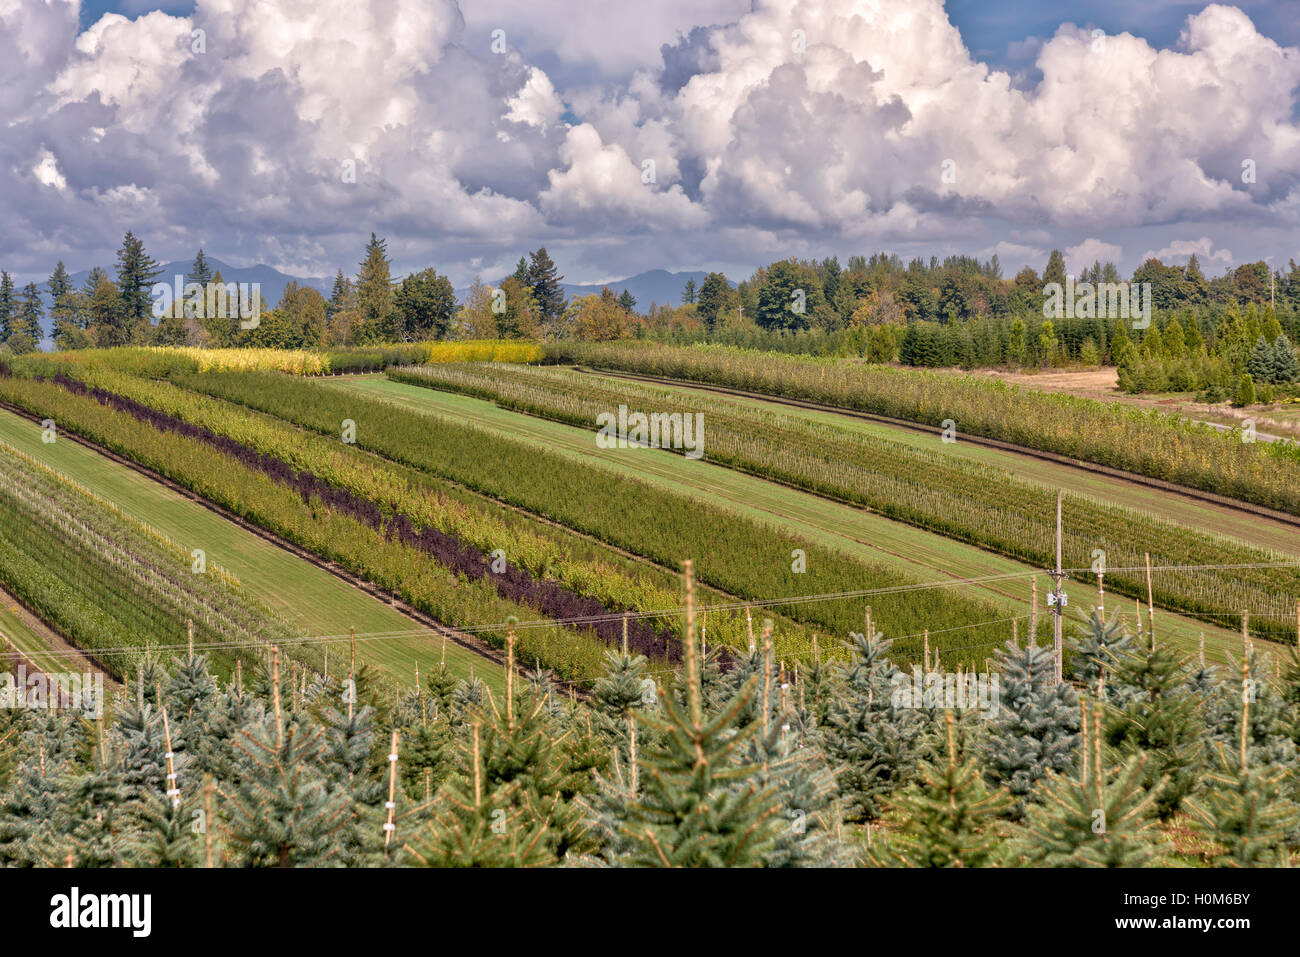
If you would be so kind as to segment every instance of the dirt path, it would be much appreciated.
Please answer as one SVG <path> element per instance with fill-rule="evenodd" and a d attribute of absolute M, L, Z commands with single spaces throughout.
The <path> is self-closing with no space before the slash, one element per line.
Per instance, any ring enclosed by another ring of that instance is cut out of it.
<path fill-rule="evenodd" d="M 1271 416 L 1277 407 L 1271 406 L 1246 410 L 1235 408 L 1226 402 L 1211 404 L 1199 402 L 1184 394 L 1129 395 L 1118 391 L 1116 369 L 1111 366 L 1076 370 L 1052 370 L 1028 373 L 983 369 L 967 372 L 963 370 L 938 370 L 956 375 L 987 377 L 1042 391 L 1060 393 L 1175 414 L 1223 430 L 1239 427 L 1244 420 L 1251 419 L 1255 422 L 1259 441 L 1283 441 L 1288 438 L 1300 437 L 1300 422 Z M 1260 426 L 1274 430 L 1270 432 L 1259 431 Z"/>

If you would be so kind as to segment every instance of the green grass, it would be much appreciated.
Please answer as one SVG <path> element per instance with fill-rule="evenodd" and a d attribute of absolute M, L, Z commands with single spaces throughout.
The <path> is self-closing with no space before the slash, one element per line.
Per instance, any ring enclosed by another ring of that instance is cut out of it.
<path fill-rule="evenodd" d="M 211 510 L 65 437 L 50 445 L 42 443 L 39 425 L 0 409 L 0 439 L 70 477 L 184 547 L 204 549 L 208 562 L 219 564 L 236 576 L 244 587 L 302 635 L 340 635 L 340 640 L 330 643 L 331 671 L 348 658 L 348 628 L 356 628 L 358 657 L 399 681 L 413 681 L 416 663 L 425 674 L 440 660 L 443 639 L 429 634 L 381 636 L 418 630 L 418 624 L 394 609 L 327 572 L 232 523 Z M 479 675 L 496 689 L 504 686 L 501 667 L 455 644 L 446 644 L 447 665 L 457 676 Z"/>
<path fill-rule="evenodd" d="M 1002 582 L 960 587 L 968 596 L 993 600 L 1010 615 L 1026 614 L 1034 568 L 859 509 L 701 461 L 650 449 L 599 449 L 592 432 L 505 410 L 483 400 L 395 382 L 379 377 L 350 377 L 324 380 L 326 387 L 379 397 L 406 408 L 484 426 L 523 441 L 561 453 L 586 466 L 610 470 L 685 492 L 749 517 L 780 526 L 843 553 L 886 564 L 923 582 L 1007 574 L 1024 576 Z M 1237 650 L 1241 641 L 1235 633 L 1182 616 L 1157 611 L 1157 634 L 1192 650 L 1203 632 L 1208 656 L 1222 661 L 1225 650 Z M 1097 602 L 1096 588 L 1075 581 L 1067 587 L 1073 609 L 1090 608 Z M 1038 574 L 1040 592 L 1047 593 L 1048 578 Z M 1133 603 L 1125 598 L 1123 606 L 1132 622 Z"/>

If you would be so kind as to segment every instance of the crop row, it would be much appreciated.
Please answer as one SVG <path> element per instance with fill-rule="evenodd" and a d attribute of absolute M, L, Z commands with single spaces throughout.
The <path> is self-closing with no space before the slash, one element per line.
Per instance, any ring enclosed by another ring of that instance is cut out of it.
<path fill-rule="evenodd" d="M 523 363 L 539 361 L 545 353 L 537 343 L 517 340 L 421 341 L 370 347 L 343 347 L 327 350 L 287 350 L 267 348 L 235 348 L 215 349 L 169 346 L 78 350 L 11 360 L 18 372 L 32 372 L 53 367 L 71 370 L 108 369 L 129 374 L 162 377 L 174 371 L 274 371 L 305 376 L 382 370 L 392 365 L 416 363 L 433 364 L 448 362 L 508 362 Z"/>
<path fill-rule="evenodd" d="M 0 577 L 13 592 L 79 646 L 98 655 L 108 669 L 121 676 L 143 659 L 142 646 L 183 641 L 187 621 L 193 621 L 196 640 L 232 642 L 251 647 L 288 638 L 288 627 L 234 586 L 231 578 L 213 567 L 195 575 L 188 556 L 85 492 L 82 488 L 16 450 L 0 443 L 0 506 L 6 518 L 0 529 Z M 217 661 L 231 662 L 229 653 L 219 653 Z"/>
<path fill-rule="evenodd" d="M 445 567 L 471 581 L 486 581 L 504 598 L 537 608 L 551 619 L 602 618 L 580 629 L 592 631 L 607 644 L 614 644 L 621 636 L 621 623 L 598 601 L 572 592 L 556 581 L 535 579 L 527 570 L 502 558 L 496 569 L 488 555 L 452 535 L 428 525 L 419 528 L 403 511 L 387 515 L 378 504 L 346 487 L 325 480 L 307 468 L 297 469 L 279 458 L 157 410 L 138 401 L 61 376 L 55 381 L 76 394 L 89 394 L 101 403 L 126 412 L 158 429 L 175 432 L 193 440 L 206 443 L 298 492 L 305 502 L 318 501 L 331 510 L 345 514 L 380 533 L 389 541 L 396 541 L 424 553 Z M 669 631 L 657 631 L 638 619 L 628 624 L 629 646 L 647 656 L 676 651 L 675 636 Z"/>
<path fill-rule="evenodd" d="M 1174 415 L 1015 386 L 998 381 L 840 360 L 778 355 L 724 347 L 680 347 L 646 344 L 560 344 L 548 347 L 548 360 L 685 380 L 816 402 L 937 426 L 951 420 L 959 433 L 989 437 L 1227 496 L 1300 515 L 1300 444 L 1244 442 L 1238 432 L 1224 433 Z"/>
<path fill-rule="evenodd" d="M 356 445 L 391 460 L 457 483 L 667 567 L 691 556 L 702 582 L 747 601 L 917 586 L 918 582 L 880 564 L 861 561 L 780 528 L 701 501 L 690 495 L 628 478 L 597 465 L 576 470 L 569 458 L 450 418 L 411 411 L 387 402 L 323 387 L 309 381 L 273 374 L 175 374 L 173 381 L 194 390 L 251 407 L 327 435 L 337 435 L 344 419 L 354 424 Z M 779 610 L 810 628 L 841 635 L 860 629 L 865 604 L 873 605 L 876 621 L 894 635 L 906 636 L 899 647 L 914 651 L 925 629 L 952 628 L 948 644 L 964 647 L 1002 639 L 993 627 L 978 625 L 998 617 L 996 606 L 943 591 L 920 590 L 777 606 Z M 805 552 L 806 570 L 798 573 L 791 565 L 796 549 Z M 786 649 L 794 656 L 808 654 L 807 638 L 801 646 Z M 203 415 L 198 406 L 185 413 L 181 415 Z"/>
<path fill-rule="evenodd" d="M 490 565 L 484 557 L 500 551 L 492 581 L 509 596 L 532 595 L 546 615 L 565 618 L 623 611 L 646 613 L 674 607 L 680 602 L 677 574 L 623 556 L 573 533 L 500 506 L 450 482 L 374 456 L 334 439 L 327 439 L 243 407 L 190 392 L 163 381 L 149 381 L 104 370 L 76 370 L 88 380 L 168 416 L 183 418 L 244 448 L 256 450 L 277 461 L 277 475 L 284 481 L 299 482 L 298 473 L 310 474 L 322 499 L 355 500 L 354 513 L 374 527 L 382 515 L 404 539 L 438 551 L 456 570 L 478 579 Z M 659 620 L 652 624 L 633 619 L 629 626 L 631 643 L 670 658 L 678 636 L 673 624 Z M 739 613 L 714 614 L 709 630 L 718 639 L 738 644 L 746 628 Z M 619 639 L 622 624 L 611 619 L 590 626 L 607 642 Z M 719 597 L 704 593 L 704 602 Z"/>
<path fill-rule="evenodd" d="M 388 373 L 393 380 L 487 398 L 501 406 L 590 429 L 621 405 L 658 414 L 702 415 L 705 426 L 701 444 L 704 459 L 870 507 L 882 514 L 1044 567 L 1054 560 L 1056 490 L 1020 479 L 1003 468 L 960 459 L 935 449 L 868 436 L 854 430 L 716 399 L 627 382 L 606 383 L 572 371 L 514 366 L 450 365 L 401 368 Z M 1257 633 L 1284 639 L 1292 634 L 1291 616 L 1300 593 L 1300 569 L 1293 567 L 1245 567 L 1292 560 L 1231 539 L 1209 534 L 1086 496 L 1064 495 L 1064 565 L 1090 571 L 1096 550 L 1104 551 L 1108 589 L 1145 598 L 1144 561 L 1147 553 L 1159 571 L 1153 576 L 1158 597 L 1164 606 L 1209 617 L 1231 628 L 1245 607 L 1251 609 Z M 1229 565 L 1236 568 L 1208 570 L 1196 566 Z"/>
<path fill-rule="evenodd" d="M 79 395 L 54 382 L 6 375 L 0 366 L 0 397 L 30 412 L 56 420 L 61 430 L 81 435 L 151 469 L 284 538 L 359 575 L 440 620 L 473 625 L 501 624 L 511 617 L 531 620 L 537 616 L 533 608 L 502 598 L 487 581 L 469 581 L 430 559 L 428 555 L 315 498 L 306 502 L 298 491 L 207 443 L 197 441 L 171 429 L 161 429 L 87 395 Z M 522 660 L 541 663 L 565 677 L 583 678 L 600 673 L 604 645 L 582 633 L 557 626 L 522 630 L 519 648 Z M 504 645 L 503 627 L 484 630 L 483 639 Z"/>

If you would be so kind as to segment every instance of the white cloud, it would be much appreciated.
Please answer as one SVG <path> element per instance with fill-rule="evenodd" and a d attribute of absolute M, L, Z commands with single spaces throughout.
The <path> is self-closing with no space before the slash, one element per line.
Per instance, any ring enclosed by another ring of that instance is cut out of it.
<path fill-rule="evenodd" d="M 1142 259 L 1157 258 L 1168 264 L 1176 263 L 1184 264 L 1195 254 L 1202 265 L 1217 259 L 1230 266 L 1234 260 L 1231 250 L 1224 248 L 1214 249 L 1215 244 L 1208 236 L 1195 240 L 1174 240 L 1160 250 L 1149 250 L 1143 254 Z"/>
<path fill-rule="evenodd" d="M 1078 245 L 1067 247 L 1063 252 L 1067 270 L 1071 275 L 1078 275 L 1081 271 L 1097 262 L 1105 263 L 1109 262 L 1118 263 L 1122 261 L 1122 247 L 1094 238 L 1088 238 Z"/>
<path fill-rule="evenodd" d="M 1278 47 L 1235 8 L 1212 4 L 1189 18 L 1177 48 L 1161 50 L 1128 33 L 1108 37 L 1100 52 L 1087 32 L 1066 24 L 1048 39 L 1029 38 L 1013 52 L 1034 59 L 1043 80 L 1029 89 L 972 57 L 940 0 L 688 0 L 579 9 L 533 0 L 483 0 L 463 12 L 454 0 L 198 0 L 192 15 L 106 16 L 78 35 L 76 3 L 65 0 L 0 0 L 0 216 L 13 226 L 0 241 L 0 257 L 29 257 L 40 241 L 101 258 L 127 228 L 194 247 L 196 236 L 229 237 L 251 259 L 263 256 L 321 273 L 353 267 L 360 240 L 373 228 L 414 261 L 494 266 L 544 242 L 586 259 L 592 274 L 611 274 L 636 254 L 664 257 L 641 266 L 772 255 L 824 255 L 833 249 L 996 250 L 1005 261 L 1039 262 L 1052 246 L 1067 246 L 1071 264 L 1119 258 L 1121 232 L 1129 249 L 1164 244 L 1178 224 L 1218 237 L 1201 257 L 1232 261 L 1216 228 L 1292 234 L 1300 224 L 1300 127 L 1293 116 L 1300 50 Z M 490 29 L 506 29 L 510 52 L 490 53 Z M 190 50 L 195 29 L 205 30 L 206 54 Z M 1255 161 L 1256 182 L 1240 179 L 1244 159 Z M 642 182 L 645 161 L 654 163 L 655 182 Z M 1180 257 L 1182 239 L 1159 252 Z M 581 122 L 562 122 L 568 103 Z"/>
<path fill-rule="evenodd" d="M 66 189 L 67 185 L 65 178 L 59 170 L 57 160 L 49 150 L 42 150 L 37 163 L 33 166 L 31 171 L 38 181 L 45 185 L 61 191 Z"/>

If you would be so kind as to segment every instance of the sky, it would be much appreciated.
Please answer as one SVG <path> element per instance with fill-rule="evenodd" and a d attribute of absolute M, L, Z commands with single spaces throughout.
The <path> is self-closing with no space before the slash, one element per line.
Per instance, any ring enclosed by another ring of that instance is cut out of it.
<path fill-rule="evenodd" d="M 1062 248 L 1071 269 L 1109 259 L 1128 272 L 1150 255 L 1181 264 L 1194 252 L 1210 276 L 1261 258 L 1283 268 L 1300 248 L 1300 2 L 1252 0 L 1223 5 L 1176 0 L 1060 2 L 941 0 L 647 0 L 570 4 L 544 0 L 201 0 L 0 0 L 0 265 L 22 280 L 44 278 L 60 258 L 71 272 L 107 264 L 129 228 L 160 261 L 191 258 L 198 247 L 233 265 L 267 264 L 299 277 L 354 273 L 371 231 L 386 238 L 397 276 L 432 265 L 459 286 L 508 274 L 521 254 L 545 244 L 569 282 L 601 282 L 653 269 L 720 269 L 736 280 L 770 260 L 894 252 L 901 256 L 997 255 L 1007 275 Z"/>

